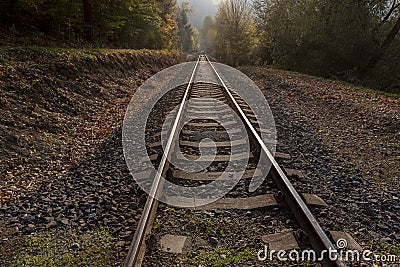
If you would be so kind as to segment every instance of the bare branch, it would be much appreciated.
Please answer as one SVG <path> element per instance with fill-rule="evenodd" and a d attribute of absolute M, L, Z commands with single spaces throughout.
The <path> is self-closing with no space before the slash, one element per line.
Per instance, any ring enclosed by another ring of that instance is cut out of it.
<path fill-rule="evenodd" d="M 384 18 L 382 19 L 381 24 L 381 25 L 385 23 L 391 16 L 396 9 L 400 7 L 400 3 L 397 3 L 397 0 L 393 0 L 392 5 L 390 9 Z"/>
<path fill-rule="evenodd" d="M 384 41 L 382 45 L 382 48 L 385 49 L 389 47 L 400 30 L 400 16 L 399 16 L 394 26 Z"/>

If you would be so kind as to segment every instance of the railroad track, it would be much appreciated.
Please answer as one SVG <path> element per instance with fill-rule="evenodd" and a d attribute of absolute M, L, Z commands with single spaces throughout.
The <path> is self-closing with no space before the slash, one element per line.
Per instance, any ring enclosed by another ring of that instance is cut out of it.
<path fill-rule="evenodd" d="M 232 90 L 228 88 L 227 83 L 205 55 L 200 55 L 195 65 L 190 80 L 187 85 L 177 88 L 175 93 L 179 96 L 174 103 L 177 107 L 174 112 L 170 112 L 166 120 L 170 123 L 167 130 L 160 128 L 150 129 L 147 135 L 147 147 L 150 158 L 158 171 L 152 179 L 151 192 L 145 204 L 125 261 L 125 266 L 141 266 L 146 253 L 146 240 L 152 230 L 158 207 L 158 199 L 168 198 L 179 206 L 188 208 L 188 212 L 195 210 L 249 210 L 260 209 L 261 214 L 266 206 L 285 206 L 302 234 L 317 253 L 336 249 L 329 235 L 320 226 L 307 205 L 307 197 L 297 192 L 288 178 L 288 172 L 281 168 L 271 152 L 271 144 L 261 137 L 262 130 L 250 106 Z M 176 195 L 165 186 L 162 177 L 174 183 L 190 189 L 213 183 L 217 185 L 213 194 L 218 196 L 213 202 L 206 198 L 210 192 L 205 192 L 205 198 L 193 199 Z M 255 177 L 262 180 L 269 168 L 269 175 L 255 192 L 249 192 L 248 188 Z M 342 261 L 326 258 L 322 261 L 324 266 L 345 266 Z M 179 166 L 180 162 L 184 162 L 184 171 Z M 211 82 L 205 82 L 206 77 L 212 77 Z M 277 155 L 284 158 L 289 156 Z M 264 166 L 271 166 L 265 170 Z M 179 146 L 175 145 L 178 140 Z"/>

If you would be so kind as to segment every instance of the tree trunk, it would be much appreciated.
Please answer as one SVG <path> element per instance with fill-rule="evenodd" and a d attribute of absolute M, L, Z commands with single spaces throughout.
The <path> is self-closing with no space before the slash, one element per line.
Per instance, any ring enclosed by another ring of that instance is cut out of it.
<path fill-rule="evenodd" d="M 399 17 L 396 22 L 394 26 L 385 39 L 381 45 L 379 50 L 377 54 L 369 61 L 366 67 L 361 72 L 361 78 L 363 78 L 372 70 L 373 70 L 382 58 L 386 50 L 392 43 L 396 36 L 400 30 L 400 17 Z"/>
<path fill-rule="evenodd" d="M 84 38 L 86 41 L 93 42 L 94 40 L 94 26 L 93 17 L 92 4 L 88 1 L 90 0 L 83 0 L 83 8 L 84 28 Z"/>
<path fill-rule="evenodd" d="M 400 15 L 399 17 L 396 22 L 396 23 L 389 34 L 388 35 L 384 41 L 382 45 L 382 49 L 385 50 L 390 46 L 400 29 Z"/>

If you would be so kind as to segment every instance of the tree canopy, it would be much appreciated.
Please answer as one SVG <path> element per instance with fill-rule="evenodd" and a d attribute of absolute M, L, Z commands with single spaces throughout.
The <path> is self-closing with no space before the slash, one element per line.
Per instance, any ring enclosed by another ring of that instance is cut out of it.
<path fill-rule="evenodd" d="M 147 48 L 151 49 L 170 48 L 180 48 L 181 39 L 180 32 L 188 30 L 191 26 L 186 23 L 182 23 L 182 16 L 187 14 L 186 6 L 177 7 L 176 0 L 118 0 L 114 1 L 100 0 L 4 0 L 0 2 L 0 24 L 2 28 L 1 35 L 18 39 L 24 39 L 25 43 L 42 44 L 43 40 L 50 39 L 54 41 L 59 45 L 72 46 L 87 45 L 126 48 Z M 194 34 L 189 31 L 187 35 Z M 192 36 L 184 38 L 192 39 Z"/>
<path fill-rule="evenodd" d="M 275 65 L 281 68 L 325 76 L 343 77 L 349 79 L 358 79 L 364 82 L 369 82 L 382 88 L 389 88 L 399 81 L 400 73 L 400 40 L 397 35 L 400 25 L 399 1 L 394 0 L 390 1 L 376 0 L 339 0 L 335 1 L 325 0 L 254 0 L 259 32 L 264 40 L 263 49 L 269 51 Z"/>
<path fill-rule="evenodd" d="M 225 0 L 219 4 L 215 22 L 210 18 L 205 18 L 202 32 L 203 46 L 207 51 L 212 51 L 217 58 L 231 65 L 259 63 L 273 65 L 279 68 L 296 71 L 333 78 L 338 78 L 373 86 L 389 91 L 399 91 L 400 77 L 400 38 L 398 33 L 400 29 L 400 0 L 394 0 L 252 0 Z"/>
<path fill-rule="evenodd" d="M 235 66 L 249 61 L 254 53 L 254 51 L 258 44 L 258 39 L 256 33 L 256 27 L 251 2 L 248 0 L 227 0 L 219 4 L 216 19 L 216 33 L 215 44 L 216 48 L 215 52 L 217 57 L 219 57 L 228 63 Z"/>
<path fill-rule="evenodd" d="M 178 6 L 175 0 L 47 0 L 1 0 L 0 5 L 0 44 L 27 44 L 69 46 L 85 46 L 119 48 L 178 49 L 189 53 L 196 52 L 201 44 L 202 49 L 215 56 L 219 60 L 234 66 L 245 64 L 268 64 L 280 68 L 333 78 L 338 78 L 373 86 L 389 91 L 399 91 L 400 75 L 400 0 L 223 0 L 218 6 L 215 18 L 206 17 L 200 30 L 195 29 L 189 22 L 192 9 L 188 3 L 182 3 Z"/>

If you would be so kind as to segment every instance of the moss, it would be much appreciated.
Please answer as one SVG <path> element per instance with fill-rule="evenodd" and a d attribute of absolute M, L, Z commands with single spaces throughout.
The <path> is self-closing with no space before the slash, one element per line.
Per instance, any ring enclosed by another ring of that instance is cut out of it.
<path fill-rule="evenodd" d="M 241 266 L 246 265 L 257 260 L 257 256 L 255 249 L 247 248 L 241 251 L 228 250 L 224 248 L 219 248 L 214 251 L 197 254 L 193 252 L 188 254 L 187 257 L 177 259 L 177 264 L 184 266 L 237 266 Z"/>
<path fill-rule="evenodd" d="M 373 250 L 375 254 L 382 254 L 380 255 L 388 254 L 400 256 L 400 249 L 398 246 L 386 243 L 379 240 L 373 240 L 371 243 L 372 250 Z"/>
<path fill-rule="evenodd" d="M 36 233 L 26 237 L 18 254 L 13 259 L 9 266 L 39 266 L 43 267 L 64 266 L 111 266 L 115 260 L 116 252 L 114 245 L 114 239 L 108 230 L 103 229 L 99 229 L 85 234 L 81 234 L 76 231 L 50 231 L 42 233 Z"/>
<path fill-rule="evenodd" d="M 177 56 L 181 54 L 177 51 L 172 50 L 148 50 L 144 49 L 140 50 L 120 49 L 85 49 L 63 48 L 54 48 L 33 46 L 23 47 L 0 47 L 0 64 L 6 65 L 13 63 L 29 63 L 27 64 L 40 63 L 65 62 L 70 62 L 79 60 L 96 62 L 101 56 L 120 55 L 140 56 L 151 55 L 166 55 Z"/>

